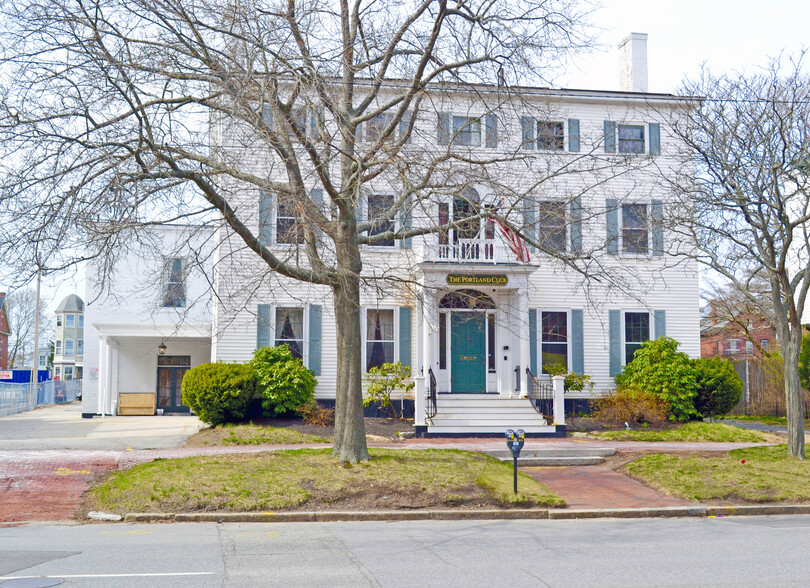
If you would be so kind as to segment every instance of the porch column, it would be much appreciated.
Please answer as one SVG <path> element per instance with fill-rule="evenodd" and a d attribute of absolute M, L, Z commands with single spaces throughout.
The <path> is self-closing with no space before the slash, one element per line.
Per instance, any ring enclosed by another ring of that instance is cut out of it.
<path fill-rule="evenodd" d="M 519 348 L 519 365 L 520 397 L 527 397 L 528 387 L 528 382 L 526 369 L 530 364 L 530 336 L 529 313 L 529 304 L 528 289 L 525 287 L 518 290 L 518 312 L 520 329 L 519 334 L 520 343 Z"/>
<path fill-rule="evenodd" d="M 99 337 L 99 371 L 98 378 L 97 401 L 97 414 L 105 415 L 104 400 L 106 393 L 106 381 L 107 373 L 109 368 L 106 364 L 107 352 L 107 345 L 105 337 Z"/>
<path fill-rule="evenodd" d="M 425 376 L 419 375 L 414 378 L 415 386 L 414 426 L 425 426 L 425 419 L 426 399 L 425 395 L 426 391 L 425 386 Z"/>
<path fill-rule="evenodd" d="M 111 352 L 110 355 L 110 367 L 109 371 L 110 377 L 110 383 L 108 399 L 108 404 L 110 407 L 110 412 L 113 416 L 117 415 L 118 395 L 118 367 L 119 351 L 117 343 L 108 343 Z"/>
<path fill-rule="evenodd" d="M 429 382 L 429 378 L 428 369 L 433 367 L 434 347 L 434 334 L 438 328 L 438 319 L 435 300 L 433 296 L 426 294 L 423 303 L 423 310 L 422 314 L 423 318 L 422 324 L 423 338 L 423 368 L 424 372 L 422 375 L 426 378 L 426 382 Z"/>
<path fill-rule="evenodd" d="M 552 377 L 554 398 L 553 405 L 553 416 L 555 425 L 565 425 L 564 406 L 564 393 L 565 377 L 560 375 Z"/>

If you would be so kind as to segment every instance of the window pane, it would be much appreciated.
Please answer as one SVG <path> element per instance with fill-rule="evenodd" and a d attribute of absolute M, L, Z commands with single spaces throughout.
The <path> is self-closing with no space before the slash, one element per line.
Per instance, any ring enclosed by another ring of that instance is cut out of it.
<path fill-rule="evenodd" d="M 646 204 L 626 204 L 622 206 L 622 227 L 623 249 L 625 253 L 644 254 L 648 253 L 648 212 Z"/>
<path fill-rule="evenodd" d="M 453 116 L 453 131 L 454 133 L 453 144 L 463 146 L 477 146 L 481 144 L 481 126 L 480 119 L 476 118 Z"/>
<path fill-rule="evenodd" d="M 650 326 L 650 315 L 647 313 L 625 313 L 625 363 L 630 363 L 632 360 L 636 351 L 641 347 L 641 343 L 649 340 Z"/>
<path fill-rule="evenodd" d="M 368 198 L 368 220 L 373 222 L 377 219 L 381 219 L 388 210 L 393 206 L 394 198 L 392 195 L 370 195 Z M 395 230 L 395 223 L 391 220 L 379 220 L 369 232 L 369 236 L 377 235 L 383 233 Z M 395 241 L 392 239 L 373 244 L 376 246 L 394 246 Z"/>
<path fill-rule="evenodd" d="M 394 309 L 369 309 L 367 313 L 366 354 L 366 369 L 379 366 L 385 363 L 393 363 L 394 359 Z"/>
<path fill-rule="evenodd" d="M 68 327 L 74 327 L 75 325 L 75 315 L 71 314 L 67 314 L 66 316 L 65 314 L 65 326 Z"/>
<path fill-rule="evenodd" d="M 618 125 L 618 145 L 620 153 L 642 154 L 645 152 L 644 127 L 642 126 Z"/>
<path fill-rule="evenodd" d="M 287 344 L 294 358 L 303 359 L 303 308 L 283 307 L 278 307 L 276 311 L 275 334 L 276 332 L 275 345 L 277 346 Z"/>
<path fill-rule="evenodd" d="M 562 253 L 566 252 L 566 208 L 565 203 L 559 202 L 539 202 L 539 214 L 537 223 L 539 243 L 548 251 Z"/>
<path fill-rule="evenodd" d="M 179 258 L 166 259 L 166 281 L 164 285 L 163 307 L 185 307 L 185 292 L 183 272 L 183 260 Z"/>
<path fill-rule="evenodd" d="M 74 340 L 70 339 L 66 340 L 65 341 L 65 355 L 74 355 Z"/>
<path fill-rule="evenodd" d="M 83 315 L 79 315 L 78 318 L 78 327 L 83 329 L 84 323 Z"/>
<path fill-rule="evenodd" d="M 564 127 L 562 122 L 537 121 L 537 143 L 538 149 L 555 150 L 563 150 L 564 144 Z"/>
<path fill-rule="evenodd" d="M 542 346 L 542 373 L 546 374 L 549 373 L 546 368 L 554 364 L 561 366 L 567 370 L 567 344 L 559 344 L 544 343 Z"/>
<path fill-rule="evenodd" d="M 542 312 L 541 317 L 541 373 L 549 373 L 546 368 L 553 364 L 561 365 L 566 371 L 568 366 L 567 314 L 566 312 L 552 311 L 550 312 Z"/>

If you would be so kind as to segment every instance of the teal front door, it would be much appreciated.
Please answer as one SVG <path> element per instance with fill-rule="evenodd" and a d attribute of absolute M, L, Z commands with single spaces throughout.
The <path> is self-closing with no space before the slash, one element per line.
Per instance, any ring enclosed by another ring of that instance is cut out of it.
<path fill-rule="evenodd" d="M 451 393 L 486 393 L 486 371 L 485 367 L 486 353 L 485 341 L 486 325 L 486 314 L 482 312 L 452 312 L 451 317 L 451 335 L 450 339 L 451 347 Z"/>

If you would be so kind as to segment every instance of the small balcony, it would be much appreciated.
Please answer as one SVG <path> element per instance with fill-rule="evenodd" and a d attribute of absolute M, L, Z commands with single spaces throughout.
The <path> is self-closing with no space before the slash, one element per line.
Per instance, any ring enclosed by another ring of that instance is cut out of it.
<path fill-rule="evenodd" d="M 440 243 L 427 246 L 425 252 L 425 261 L 434 262 L 463 263 L 481 263 L 492 264 L 517 262 L 516 256 L 505 244 L 500 238 L 458 238 L 444 244 Z"/>

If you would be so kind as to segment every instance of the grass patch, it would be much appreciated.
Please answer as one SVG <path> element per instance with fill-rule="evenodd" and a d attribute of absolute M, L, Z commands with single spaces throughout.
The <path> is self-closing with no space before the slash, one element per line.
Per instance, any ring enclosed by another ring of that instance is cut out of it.
<path fill-rule="evenodd" d="M 673 429 L 663 430 L 633 430 L 609 431 L 593 433 L 595 437 L 608 440 L 629 441 L 667 442 L 750 442 L 755 443 L 768 442 L 768 438 L 759 432 L 719 423 L 712 423 L 693 421 Z"/>
<path fill-rule="evenodd" d="M 748 502 L 753 503 L 790 501 L 795 502 L 810 502 L 810 486 L 806 483 L 810 475 L 810 462 L 788 457 L 786 445 L 735 449 L 722 457 L 683 457 L 665 454 L 657 454 L 641 458 L 625 465 L 623 471 L 653 488 L 691 500 L 730 503 Z"/>
<path fill-rule="evenodd" d="M 228 424 L 216 427 L 205 428 L 189 438 L 186 442 L 186 446 L 250 445 L 280 444 L 328 443 L 328 440 L 318 436 L 300 432 L 286 427 L 275 427 L 251 424 Z"/>
<path fill-rule="evenodd" d="M 452 450 L 395 450 L 371 449 L 371 462 L 345 467 L 331 458 L 329 449 L 301 449 L 248 455 L 205 456 L 155 461 L 112 474 L 89 493 L 84 505 L 87 509 L 121 513 L 134 512 L 253 511 L 280 510 L 343 510 L 451 507 L 522 506 L 565 506 L 563 500 L 527 475 L 519 472 L 519 495 L 512 494 L 512 466 L 481 454 Z"/>

